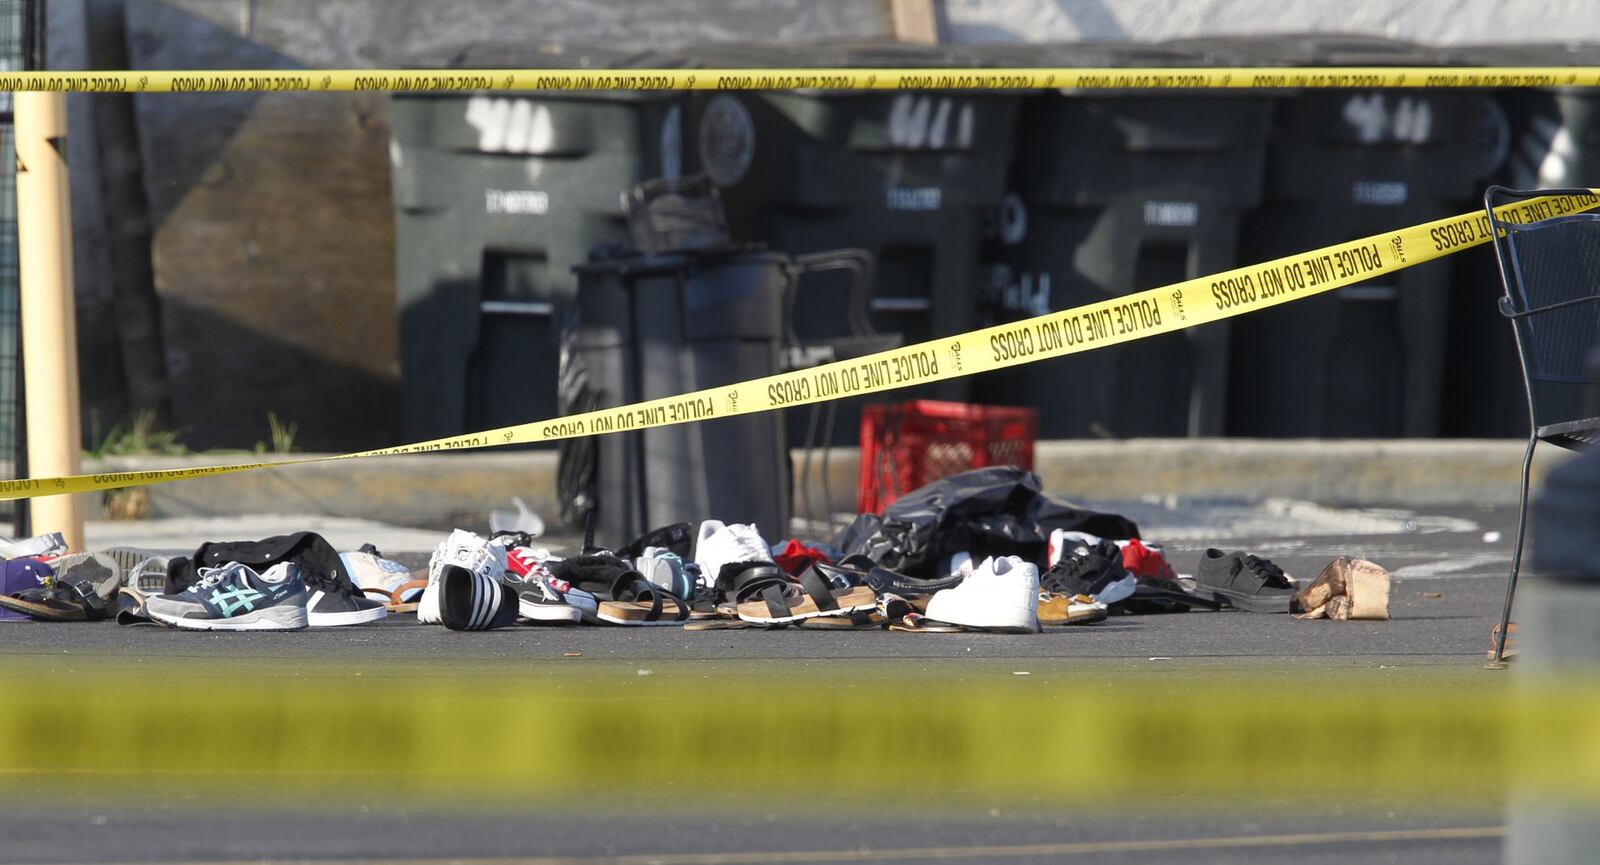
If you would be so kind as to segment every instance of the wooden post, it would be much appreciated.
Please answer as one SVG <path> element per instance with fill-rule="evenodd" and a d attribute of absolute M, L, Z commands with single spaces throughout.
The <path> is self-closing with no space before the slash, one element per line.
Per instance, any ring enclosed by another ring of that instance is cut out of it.
<path fill-rule="evenodd" d="M 61 93 L 17 92 L 14 97 L 17 168 L 16 182 L 22 341 L 26 395 L 29 475 L 43 477 L 79 474 L 81 462 L 81 430 L 66 143 L 66 96 Z M 79 496 L 59 495 L 32 500 L 34 533 L 62 532 L 71 550 L 84 551 L 83 518 Z"/>
<path fill-rule="evenodd" d="M 895 39 L 902 42 L 931 45 L 938 44 L 939 40 L 936 14 L 933 5 L 933 0 L 889 0 L 891 20 Z"/>

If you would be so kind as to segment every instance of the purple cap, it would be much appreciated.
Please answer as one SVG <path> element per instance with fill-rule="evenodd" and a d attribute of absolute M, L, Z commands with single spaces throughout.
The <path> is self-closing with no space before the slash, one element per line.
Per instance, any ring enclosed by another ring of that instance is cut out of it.
<path fill-rule="evenodd" d="M 46 581 L 54 576 L 54 571 L 51 566 L 37 559 L 24 557 L 0 562 L 0 595 L 8 596 L 43 585 Z M 17 612 L 0 608 L 0 621 L 28 621 L 31 617 Z"/>

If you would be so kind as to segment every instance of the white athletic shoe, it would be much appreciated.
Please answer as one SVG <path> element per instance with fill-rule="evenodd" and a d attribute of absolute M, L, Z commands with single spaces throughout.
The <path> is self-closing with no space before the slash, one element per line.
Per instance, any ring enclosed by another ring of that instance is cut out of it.
<path fill-rule="evenodd" d="M 481 583 L 479 595 L 486 605 L 495 595 L 494 588 L 500 585 L 507 566 L 505 547 L 467 531 L 457 529 L 435 549 L 429 563 L 428 584 L 421 597 L 417 611 L 418 622 L 429 624 L 444 624 L 441 598 L 444 573 L 463 570 L 478 578 L 469 584 Z"/>
<path fill-rule="evenodd" d="M 929 600 L 925 615 L 928 619 L 986 630 L 1033 633 L 1039 631 L 1037 604 L 1040 585 L 1038 571 L 1034 565 L 1014 556 L 987 558 L 956 587 L 939 591 Z"/>
<path fill-rule="evenodd" d="M 770 547 L 761 537 L 756 526 L 752 524 L 725 524 L 719 520 L 706 520 L 701 524 L 695 549 L 695 561 L 700 567 L 702 579 L 707 586 L 716 587 L 721 570 L 728 565 L 754 563 L 774 565 Z"/>
<path fill-rule="evenodd" d="M 145 602 L 146 613 L 153 620 L 184 629 L 219 630 L 295 630 L 307 627 L 307 590 L 298 567 L 291 562 L 281 562 L 260 573 L 243 564 L 230 563 L 220 567 L 198 569 L 198 581 L 182 592 L 148 597 Z"/>

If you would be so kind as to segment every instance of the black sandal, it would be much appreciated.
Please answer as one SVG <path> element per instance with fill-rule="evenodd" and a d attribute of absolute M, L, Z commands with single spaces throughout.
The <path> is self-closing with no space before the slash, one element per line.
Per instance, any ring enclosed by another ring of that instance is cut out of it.
<path fill-rule="evenodd" d="M 858 586 L 837 590 L 828 577 L 814 566 L 799 577 L 798 594 L 791 589 L 779 604 L 765 593 L 760 599 L 738 604 L 737 611 L 740 619 L 760 624 L 787 623 L 822 617 L 846 616 L 858 612 L 869 612 L 877 608 L 877 595 L 870 587 Z"/>
<path fill-rule="evenodd" d="M 649 582 L 635 572 L 619 576 L 607 592 L 609 599 L 598 601 L 595 617 L 612 624 L 634 626 L 680 625 L 689 620 L 690 609 L 682 600 L 668 590 Z M 666 609 L 665 604 L 671 604 L 670 613 Z"/>
<path fill-rule="evenodd" d="M 18 592 L 8 597 L 0 596 L 0 607 L 23 613 L 41 621 L 102 621 L 113 615 L 105 599 L 100 596 L 92 583 L 87 580 L 62 581 L 58 579 L 54 584 Z"/>

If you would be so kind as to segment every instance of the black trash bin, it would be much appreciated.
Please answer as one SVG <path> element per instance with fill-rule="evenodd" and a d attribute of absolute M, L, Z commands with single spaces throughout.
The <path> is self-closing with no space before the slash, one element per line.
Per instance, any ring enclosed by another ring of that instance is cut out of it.
<path fill-rule="evenodd" d="M 1009 187 L 989 249 L 985 299 L 995 319 L 1006 320 L 1070 308 L 1235 267 L 1238 228 L 1243 210 L 1259 203 L 1263 155 L 1273 96 L 1254 92 L 1134 93 L 1048 91 L 1027 96 L 1019 110 Z M 980 382 L 988 400 L 1036 406 L 1042 438 L 1221 435 L 1228 360 L 1228 322 L 1219 323 L 996 372 Z M 1201 55 L 1160 47 L 1079 44 L 994 48 L 993 56 L 1015 66 L 1202 66 Z"/>
<path fill-rule="evenodd" d="M 1446 349 L 1445 403 L 1442 433 L 1451 436 L 1488 437 L 1527 437 L 1528 412 L 1519 365 L 1510 327 L 1497 308 L 1503 290 L 1492 247 L 1484 245 L 1451 255 L 1450 333 Z M 1515 189 L 1600 186 L 1600 92 L 1585 88 L 1517 88 L 1482 93 L 1481 101 L 1480 161 L 1474 191 L 1496 184 Z M 1600 45 L 1531 45 L 1476 46 L 1461 53 L 1473 65 L 1518 67 L 1537 66 L 1592 66 L 1600 64 Z M 1572 394 L 1551 394 L 1553 400 Z"/>
<path fill-rule="evenodd" d="M 404 437 L 421 440 L 555 416 L 559 327 L 576 289 L 572 270 L 597 244 L 625 242 L 629 236 L 619 203 L 620 193 L 646 178 L 681 174 L 683 94 L 626 92 L 395 94 L 391 102 L 391 142 Z M 491 47 L 461 51 L 434 65 L 475 68 L 662 65 L 670 60 L 588 50 L 542 53 Z"/>
<path fill-rule="evenodd" d="M 583 367 L 597 409 L 671 396 L 779 372 L 783 329 L 783 307 L 791 277 L 789 256 L 762 250 L 709 249 L 599 260 L 574 268 L 578 279 L 575 361 Z M 756 524 L 772 537 L 786 535 L 791 505 L 788 454 L 781 411 L 724 418 L 726 396 L 682 401 L 661 413 L 695 422 L 600 436 L 596 455 L 595 502 L 599 543 L 615 548 L 661 525 L 712 518 Z"/>
<path fill-rule="evenodd" d="M 1227 431 L 1233 435 L 1295 437 L 1425 437 L 1439 435 L 1450 278 L 1448 266 L 1423 266 L 1242 316 L 1233 323 Z M 1247 216 L 1241 236 L 1241 259 L 1253 263 L 1449 216 L 1469 206 L 1479 149 L 1480 98 L 1476 93 L 1444 90 L 1306 90 L 1279 100 L 1268 150 L 1262 206 Z M 1213 62 L 1268 66 L 1426 66 L 1453 62 L 1452 57 L 1403 42 L 1368 37 L 1308 36 L 1275 39 L 1191 41 L 1183 46 L 1214 51 Z"/>
<path fill-rule="evenodd" d="M 899 334 L 908 343 L 967 330 L 976 325 L 980 238 L 1003 193 L 1016 96 L 1004 93 L 953 91 L 854 92 L 817 90 L 777 92 L 704 92 L 695 94 L 686 125 L 687 163 L 708 174 L 720 187 L 735 240 L 757 241 L 796 254 L 846 247 L 866 248 L 877 262 L 869 304 L 871 321 L 878 333 Z M 847 46 L 722 46 L 695 51 L 695 62 L 711 67 L 972 67 L 977 61 L 953 48 L 900 45 Z M 839 313 L 844 275 L 835 284 L 820 276 L 800 292 L 794 307 L 794 331 L 807 342 L 845 335 L 845 320 Z M 841 406 L 832 442 L 847 445 L 857 438 L 858 406 Z M 967 395 L 967 381 L 957 380 L 916 390 L 926 396 L 960 400 Z"/>

